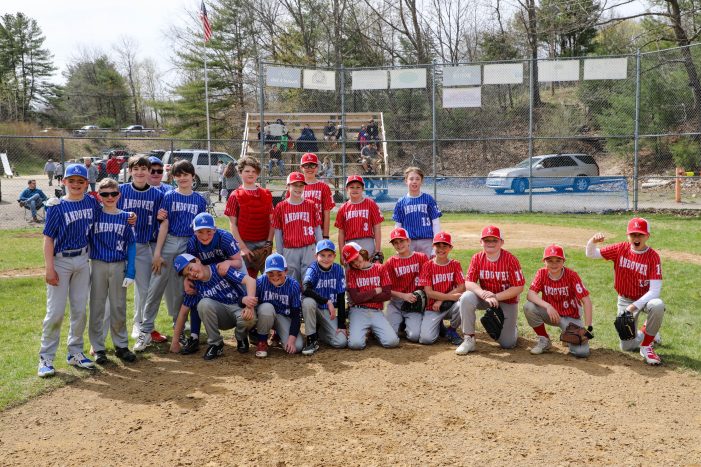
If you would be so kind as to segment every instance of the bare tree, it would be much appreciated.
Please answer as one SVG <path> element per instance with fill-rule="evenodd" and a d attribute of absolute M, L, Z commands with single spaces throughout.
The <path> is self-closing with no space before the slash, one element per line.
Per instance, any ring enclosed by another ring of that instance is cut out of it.
<path fill-rule="evenodd" d="M 138 87 L 138 64 L 137 60 L 138 42 L 133 38 L 126 36 L 122 36 L 117 44 L 112 47 L 117 54 L 118 60 L 117 62 L 121 70 L 127 81 L 130 90 L 135 124 L 142 124 L 142 114 L 140 111 L 140 93 Z"/>

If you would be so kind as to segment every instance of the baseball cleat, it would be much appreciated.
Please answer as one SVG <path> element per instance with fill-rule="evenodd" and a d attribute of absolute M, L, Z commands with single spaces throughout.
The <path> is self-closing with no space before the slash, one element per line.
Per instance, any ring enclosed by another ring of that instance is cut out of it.
<path fill-rule="evenodd" d="M 151 343 L 152 339 L 150 333 L 141 332 L 133 348 L 134 352 L 143 352 Z"/>
<path fill-rule="evenodd" d="M 209 346 L 203 357 L 206 360 L 212 360 L 217 358 L 223 355 L 224 345 L 222 343 L 217 345 L 213 344 L 209 345 Z"/>
<path fill-rule="evenodd" d="M 80 368 L 87 369 L 92 369 L 95 367 L 95 363 L 86 356 L 83 352 L 78 352 L 80 353 L 69 355 L 67 357 L 67 364 Z"/>
<path fill-rule="evenodd" d="M 95 351 L 95 363 L 101 365 L 105 365 L 108 361 L 108 359 L 104 350 L 99 350 L 101 351 Z"/>
<path fill-rule="evenodd" d="M 137 339 L 140 333 L 140 324 L 138 323 L 134 323 L 132 329 L 131 336 L 133 339 Z"/>
<path fill-rule="evenodd" d="M 451 327 L 447 329 L 446 334 L 446 338 L 454 345 L 461 345 L 463 342 L 463 338 L 461 338 L 455 329 Z"/>
<path fill-rule="evenodd" d="M 538 355 L 543 353 L 548 350 L 552 347 L 551 341 L 549 338 L 542 336 L 538 336 L 538 340 L 536 344 L 530 351 L 531 354 Z"/>
<path fill-rule="evenodd" d="M 37 375 L 42 378 L 53 376 L 55 374 L 55 370 L 53 365 L 53 361 L 48 359 L 40 358 Z"/>
<path fill-rule="evenodd" d="M 645 346 L 640 348 L 640 354 L 644 359 L 645 362 L 650 365 L 658 365 L 662 363 L 661 359 L 655 352 L 652 346 Z"/>
<path fill-rule="evenodd" d="M 135 354 L 126 347 L 115 347 L 115 355 L 122 361 L 130 363 L 135 362 L 137 358 Z"/>
<path fill-rule="evenodd" d="M 308 339 L 308 340 L 305 346 L 302 351 L 302 354 L 308 356 L 312 355 L 318 351 L 319 349 L 319 344 L 317 339 Z"/>
<path fill-rule="evenodd" d="M 183 355 L 187 355 L 195 353 L 199 350 L 199 338 L 196 339 L 192 337 L 186 339 L 185 343 L 181 345 L 181 349 L 180 353 Z"/>
<path fill-rule="evenodd" d="M 249 346 L 250 346 L 248 337 L 246 336 L 245 336 L 240 339 L 241 340 L 237 339 L 237 351 L 242 354 L 247 353 L 249 350 Z"/>
<path fill-rule="evenodd" d="M 151 341 L 155 343 L 162 343 L 167 342 L 167 336 L 163 335 L 156 330 L 155 329 L 150 333 L 151 339 Z"/>
<path fill-rule="evenodd" d="M 466 355 L 471 352 L 475 351 L 475 337 L 466 335 L 463 341 L 455 351 L 456 355 Z"/>
<path fill-rule="evenodd" d="M 268 353 L 268 343 L 262 340 L 261 340 L 257 343 L 256 354 L 255 352 L 256 357 L 263 358 L 267 357 Z"/>

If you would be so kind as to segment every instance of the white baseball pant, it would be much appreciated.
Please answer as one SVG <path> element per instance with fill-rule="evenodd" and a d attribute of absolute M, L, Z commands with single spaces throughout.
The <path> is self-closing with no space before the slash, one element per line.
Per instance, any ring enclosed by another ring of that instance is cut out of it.
<path fill-rule="evenodd" d="M 649 301 L 642 309 L 634 313 L 636 330 L 638 327 L 638 319 L 641 312 L 647 313 L 646 326 L 646 334 L 654 336 L 660 331 L 665 311 L 665 307 L 664 302 L 658 298 Z M 620 348 L 624 351 L 634 351 L 639 348 L 641 341 L 638 337 L 625 341 L 620 341 Z M 635 301 L 618 295 L 617 306 L 617 316 L 622 315 L 630 304 Z"/>
<path fill-rule="evenodd" d="M 237 304 L 225 304 L 209 298 L 201 299 L 196 307 L 207 332 L 207 342 L 211 345 L 220 345 L 223 341 L 220 331 L 235 328 L 235 333 L 238 341 L 241 337 L 239 336 L 246 336 L 249 329 L 253 328 L 255 324 L 255 314 L 253 319 L 248 321 L 244 320 L 242 316 L 244 310 Z"/>
<path fill-rule="evenodd" d="M 275 312 L 273 305 L 269 303 L 260 303 L 257 308 L 258 321 L 256 325 L 257 333 L 267 335 L 273 327 L 280 338 L 280 342 L 285 345 L 290 335 L 289 331 L 291 323 L 291 318 L 287 316 L 281 315 Z M 297 336 L 295 343 L 297 353 L 301 352 L 304 345 L 304 341 L 301 332 Z"/>
<path fill-rule="evenodd" d="M 485 310 L 491 305 L 470 291 L 466 291 L 460 298 L 459 303 L 463 334 L 466 335 L 474 335 L 475 331 L 476 313 L 476 309 Z M 499 302 L 504 314 L 504 323 L 502 331 L 498 341 L 501 347 L 506 349 L 510 349 L 516 347 L 518 335 L 517 324 L 518 304 L 509 304 Z"/>
<path fill-rule="evenodd" d="M 433 255 L 433 243 L 432 239 L 411 239 L 411 247 L 412 251 L 416 252 L 420 252 L 426 254 L 430 259 Z"/>
<path fill-rule="evenodd" d="M 439 336 L 441 323 L 447 317 L 451 323 L 451 327 L 457 329 L 461 322 L 460 313 L 460 305 L 458 300 L 447 310 L 443 312 L 437 312 L 430 310 L 426 310 L 423 314 L 420 331 L 419 343 L 427 345 L 435 343 Z"/>
<path fill-rule="evenodd" d="M 302 302 L 302 309 L 305 326 L 305 332 L 307 336 L 317 333 L 320 341 L 334 348 L 345 348 L 347 345 L 347 338 L 345 332 L 338 332 L 338 317 L 332 320 L 328 309 L 320 309 L 316 301 L 309 297 L 305 297 Z"/>
<path fill-rule="evenodd" d="M 91 260 L 91 267 L 90 305 L 89 324 L 89 339 L 94 351 L 104 351 L 106 334 L 107 335 L 106 322 L 109 326 L 114 346 L 124 348 L 128 347 L 128 337 L 126 327 L 126 289 L 122 286 L 125 274 L 125 261 L 109 263 L 97 260 Z M 106 301 L 109 297 L 109 307 L 108 320 L 105 320 Z"/>
<path fill-rule="evenodd" d="M 529 301 L 524 304 L 524 313 L 528 323 L 531 327 L 535 328 L 543 324 L 555 325 L 550 318 L 545 308 L 537 305 Z M 570 353 L 576 357 L 582 358 L 590 356 L 590 350 L 588 342 L 581 345 L 568 344 Z M 561 316 L 558 325 L 563 332 L 569 324 L 573 323 L 581 327 L 585 326 L 583 322 L 580 318 L 565 317 Z M 582 312 L 580 308 L 580 317 Z"/>
<path fill-rule="evenodd" d="M 397 347 L 399 344 L 399 338 L 382 311 L 364 307 L 354 306 L 350 308 L 348 347 L 355 350 L 361 350 L 366 347 L 367 333 L 369 329 L 375 336 L 383 347 L 388 348 Z"/>
<path fill-rule="evenodd" d="M 399 327 L 403 321 L 405 324 L 405 332 L 407 340 L 418 343 L 420 335 L 423 314 L 418 312 L 406 312 L 401 310 L 401 307 L 404 301 L 399 299 L 391 299 L 387 306 L 385 314 L 388 321 L 395 332 L 398 333 Z"/>
<path fill-rule="evenodd" d="M 302 282 L 303 276 L 306 272 L 307 268 L 315 261 L 315 245 L 312 244 L 304 247 L 294 248 L 283 248 L 282 254 L 287 262 L 288 270 L 288 274 L 297 280 L 300 285 Z"/>

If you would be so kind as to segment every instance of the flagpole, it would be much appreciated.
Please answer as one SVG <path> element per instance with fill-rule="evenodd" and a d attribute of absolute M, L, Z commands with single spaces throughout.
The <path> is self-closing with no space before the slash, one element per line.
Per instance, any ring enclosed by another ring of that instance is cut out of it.
<path fill-rule="evenodd" d="M 203 45 L 204 47 L 204 71 L 205 93 L 206 126 L 207 138 L 208 167 L 208 173 L 209 177 L 208 182 L 208 192 L 213 188 L 212 181 L 212 172 L 211 149 L 210 121 L 209 116 L 208 91 L 208 72 L 207 63 L 206 40 Z"/>

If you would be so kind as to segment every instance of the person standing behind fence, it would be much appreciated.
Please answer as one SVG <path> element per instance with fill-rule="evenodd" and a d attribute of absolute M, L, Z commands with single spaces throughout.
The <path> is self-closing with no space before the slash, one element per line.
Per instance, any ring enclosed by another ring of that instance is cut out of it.
<path fill-rule="evenodd" d="M 84 158 L 84 163 L 88 170 L 88 182 L 90 187 L 90 191 L 94 193 L 95 189 L 98 175 L 98 170 L 96 166 L 92 162 L 91 158 Z"/>
<path fill-rule="evenodd" d="M 44 173 L 48 176 L 49 186 L 53 186 L 53 180 L 55 172 L 56 166 L 52 158 L 49 158 L 44 167 Z"/>
<path fill-rule="evenodd" d="M 235 164 L 234 162 L 229 162 L 225 167 L 223 173 L 223 186 L 224 192 L 219 193 L 223 195 L 224 199 L 228 199 L 229 193 L 230 193 L 240 187 L 242 183 Z"/>
<path fill-rule="evenodd" d="M 109 177 L 115 180 L 118 180 L 119 173 L 121 169 L 121 165 L 118 159 L 112 154 L 108 155 L 108 160 L 106 164 L 106 170 Z"/>
<path fill-rule="evenodd" d="M 61 183 L 64 173 L 64 167 L 62 163 L 58 161 L 55 165 L 55 177 L 58 182 Z"/>

